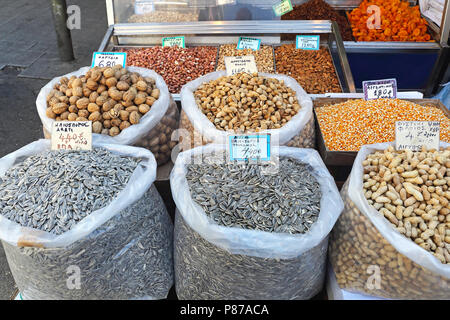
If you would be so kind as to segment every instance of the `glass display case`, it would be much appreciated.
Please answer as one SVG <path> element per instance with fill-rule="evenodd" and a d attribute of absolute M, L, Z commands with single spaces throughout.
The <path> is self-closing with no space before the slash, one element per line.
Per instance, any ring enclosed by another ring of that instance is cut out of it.
<path fill-rule="evenodd" d="M 251 6 L 270 11 L 274 19 L 241 20 L 237 19 L 227 20 L 198 21 L 156 22 L 120 22 L 131 18 L 136 2 L 128 1 L 106 0 L 110 25 L 100 46 L 98 51 L 124 51 L 129 52 L 127 63 L 152 69 L 163 75 L 175 100 L 179 100 L 179 90 L 184 81 L 192 80 L 198 75 L 203 75 L 193 71 L 188 73 L 184 68 L 183 76 L 176 75 L 175 78 L 184 78 L 181 83 L 173 83 L 173 75 L 170 69 L 179 70 L 179 63 L 185 63 L 184 58 L 178 58 L 172 68 L 168 67 L 175 62 L 164 60 L 168 50 L 160 50 L 163 37 L 184 36 L 186 49 L 175 54 L 183 54 L 199 61 L 196 55 L 188 50 L 206 52 L 211 60 L 211 47 L 215 56 L 210 63 L 215 66 L 207 71 L 221 70 L 221 48 L 227 52 L 235 50 L 239 37 L 254 37 L 261 40 L 261 55 L 269 56 L 271 68 L 261 71 L 277 72 L 276 53 L 279 47 L 285 45 L 295 45 L 295 40 L 283 40 L 281 34 L 302 35 L 320 35 L 320 52 L 328 57 L 338 81 L 338 88 L 331 92 L 355 92 L 355 86 L 337 23 L 325 20 L 307 21 L 283 21 L 274 15 L 272 6 L 275 1 L 228 1 L 225 5 L 223 1 L 203 1 L 205 3 L 185 1 L 188 5 L 183 7 L 197 10 L 201 16 L 202 9 L 221 14 L 225 6 L 247 8 Z M 173 6 L 174 2 L 164 2 L 168 6 Z M 325 88 L 319 94 L 325 93 L 329 89 Z M 316 94 L 316 90 L 312 88 L 312 93 Z M 142 59 L 146 60 L 142 65 Z M 151 12 L 162 12 L 158 10 Z"/>
<path fill-rule="evenodd" d="M 447 0 L 443 12 L 442 22 L 440 27 L 432 21 L 421 15 L 427 21 L 426 32 L 428 41 L 367 41 L 368 36 L 355 39 L 356 27 L 351 23 L 350 16 L 353 10 L 361 10 L 361 0 L 325 0 L 345 21 L 340 25 L 345 47 L 356 86 L 361 91 L 362 81 L 376 79 L 396 78 L 400 90 L 418 90 L 430 95 L 434 92 L 442 79 L 448 64 L 449 55 L 448 50 L 449 26 L 449 6 Z M 309 12 L 288 13 L 281 19 L 298 16 L 305 20 L 305 14 L 311 18 L 319 14 L 323 14 L 324 10 L 311 10 L 312 6 L 306 7 L 307 0 L 292 0 L 295 10 L 302 11 L 301 8 Z M 381 13 L 381 30 L 389 37 L 392 30 L 386 30 L 391 26 Z M 414 32 L 415 24 L 411 19 L 406 19 L 404 28 L 410 33 Z M 418 5 L 417 1 L 405 1 L 411 6 Z M 348 25 L 347 30 L 345 28 L 344 24 Z M 416 6 L 415 11 L 420 8 Z"/>

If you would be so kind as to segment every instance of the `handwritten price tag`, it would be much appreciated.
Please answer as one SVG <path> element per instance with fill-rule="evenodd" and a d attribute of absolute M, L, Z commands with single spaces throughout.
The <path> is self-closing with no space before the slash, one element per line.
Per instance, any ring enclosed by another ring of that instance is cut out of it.
<path fill-rule="evenodd" d="M 255 50 L 255 51 L 260 49 L 261 40 L 260 39 L 244 37 L 240 37 L 238 42 L 237 49 L 241 50 L 246 49 L 250 49 Z"/>
<path fill-rule="evenodd" d="M 320 36 L 318 35 L 297 35 L 296 38 L 296 49 L 311 50 L 319 50 L 320 46 Z"/>
<path fill-rule="evenodd" d="M 92 150 L 92 121 L 55 121 L 52 126 L 51 145 L 51 150 Z"/>
<path fill-rule="evenodd" d="M 259 135 L 229 135 L 229 157 L 230 161 L 270 161 L 271 157 L 271 145 L 270 134 L 263 134 Z"/>
<path fill-rule="evenodd" d="M 273 5 L 273 9 L 276 16 L 281 16 L 288 12 L 292 11 L 293 9 L 292 4 L 290 0 L 282 0 L 280 3 Z"/>
<path fill-rule="evenodd" d="M 183 36 L 178 36 L 176 37 L 166 37 L 162 39 L 162 46 L 164 47 L 168 47 L 177 46 L 181 48 L 185 48 L 185 37 Z"/>
<path fill-rule="evenodd" d="M 257 73 L 258 71 L 256 65 L 255 58 L 252 54 L 248 56 L 240 56 L 226 57 L 224 58 L 226 69 L 227 75 L 230 76 L 239 73 L 244 72 L 252 74 L 253 73 Z"/>
<path fill-rule="evenodd" d="M 127 53 L 123 52 L 94 52 L 91 67 L 93 67 L 97 66 L 102 68 L 105 67 L 112 67 L 116 65 L 122 65 L 125 69 L 126 65 Z"/>
<path fill-rule="evenodd" d="M 383 80 L 363 81 L 363 89 L 365 100 L 369 100 L 383 98 L 397 98 L 397 84 L 396 79 L 385 79 Z"/>
<path fill-rule="evenodd" d="M 395 130 L 396 138 L 395 142 L 397 150 L 403 150 L 408 149 L 414 151 L 420 151 L 423 145 L 428 149 L 439 149 L 440 129 L 440 123 L 435 121 L 397 121 L 395 124 Z"/>

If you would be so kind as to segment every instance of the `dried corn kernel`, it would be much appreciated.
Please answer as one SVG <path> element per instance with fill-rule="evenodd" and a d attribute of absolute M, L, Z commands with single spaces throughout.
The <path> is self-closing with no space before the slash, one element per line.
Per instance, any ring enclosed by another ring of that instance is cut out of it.
<path fill-rule="evenodd" d="M 377 143 L 395 141 L 395 121 L 440 121 L 440 140 L 450 143 L 450 121 L 443 111 L 431 105 L 420 105 L 400 99 L 386 99 L 368 100 L 357 99 L 355 100 L 349 100 L 343 103 L 316 108 L 317 119 L 325 141 L 325 144 L 329 150 L 340 151 L 358 151 L 362 145 Z"/>

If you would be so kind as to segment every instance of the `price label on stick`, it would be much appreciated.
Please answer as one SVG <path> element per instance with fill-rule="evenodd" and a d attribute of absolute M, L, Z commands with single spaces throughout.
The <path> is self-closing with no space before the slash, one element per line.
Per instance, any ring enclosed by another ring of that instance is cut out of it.
<path fill-rule="evenodd" d="M 185 48 L 185 37 L 183 36 L 178 36 L 176 37 L 166 37 L 162 39 L 162 46 L 164 47 L 168 47 L 177 46 L 181 48 Z"/>
<path fill-rule="evenodd" d="M 258 71 L 256 65 L 255 58 L 252 54 L 248 56 L 240 56 L 226 57 L 224 58 L 226 69 L 227 75 L 230 76 L 239 73 L 244 72 L 252 74 L 253 73 L 257 73 Z"/>
<path fill-rule="evenodd" d="M 92 150 L 92 121 L 55 121 L 52 126 L 51 145 L 51 150 Z"/>
<path fill-rule="evenodd" d="M 396 137 L 395 144 L 397 150 L 403 150 L 408 149 L 414 151 L 420 151 L 423 145 L 428 149 L 439 149 L 440 129 L 440 123 L 435 121 L 397 121 L 395 124 L 395 133 Z"/>
<path fill-rule="evenodd" d="M 237 49 L 241 50 L 246 49 L 250 49 L 255 50 L 255 51 L 260 49 L 261 40 L 260 39 L 244 37 L 240 37 L 238 42 Z"/>
<path fill-rule="evenodd" d="M 288 12 L 292 11 L 293 9 L 292 4 L 290 0 L 282 0 L 282 1 L 274 5 L 273 6 L 273 10 L 276 16 L 281 16 Z"/>
<path fill-rule="evenodd" d="M 253 135 L 229 135 L 229 161 L 271 161 L 271 145 L 270 134 L 262 134 L 258 135 L 257 134 Z"/>
<path fill-rule="evenodd" d="M 383 98 L 397 98 L 397 84 L 396 79 L 385 79 L 383 80 L 363 81 L 363 88 L 364 96 L 365 100 L 369 100 Z"/>
<path fill-rule="evenodd" d="M 318 35 L 297 35 L 296 38 L 296 49 L 311 50 L 319 50 L 320 46 L 320 36 Z"/>
<path fill-rule="evenodd" d="M 97 66 L 102 68 L 105 67 L 112 67 L 116 65 L 122 65 L 125 69 L 126 65 L 127 53 L 123 52 L 94 52 L 91 67 L 93 67 Z"/>

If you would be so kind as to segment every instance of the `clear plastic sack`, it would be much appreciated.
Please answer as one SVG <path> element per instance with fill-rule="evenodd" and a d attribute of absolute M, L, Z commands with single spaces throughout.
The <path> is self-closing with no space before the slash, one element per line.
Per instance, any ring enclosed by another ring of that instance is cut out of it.
<path fill-rule="evenodd" d="M 210 143 L 223 144 L 227 142 L 227 136 L 230 132 L 217 129 L 213 123 L 203 114 L 197 105 L 194 96 L 195 90 L 202 84 L 219 78 L 226 75 L 226 71 L 216 71 L 196 79 L 184 85 L 181 91 L 181 96 L 182 110 L 180 120 L 180 128 L 186 130 L 186 137 L 182 139 L 190 139 L 189 142 L 184 141 L 184 150 L 194 147 Z M 298 113 L 289 121 L 279 129 L 261 130 L 260 134 L 270 133 L 275 141 L 279 141 L 279 145 L 284 145 L 302 148 L 315 148 L 315 126 L 312 108 L 312 100 L 297 82 L 289 76 L 277 74 L 259 73 L 260 76 L 275 78 L 284 81 L 287 86 L 291 88 L 296 92 L 298 101 L 301 107 Z"/>
<path fill-rule="evenodd" d="M 149 111 L 141 118 L 139 123 L 131 126 L 123 130 L 118 135 L 113 137 L 108 135 L 93 133 L 93 141 L 100 143 L 136 145 L 147 137 L 156 134 L 154 128 L 162 122 L 165 129 L 170 126 L 170 134 L 174 129 L 172 128 L 178 120 L 178 109 L 175 113 L 172 106 L 174 103 L 167 86 L 162 77 L 155 72 L 151 70 L 143 68 L 130 66 L 126 68 L 131 72 L 136 72 L 145 77 L 150 77 L 156 80 L 156 86 L 160 91 L 160 97 L 151 107 Z M 36 100 L 36 105 L 39 116 L 43 125 L 44 136 L 47 140 L 51 138 L 51 132 L 52 124 L 56 120 L 46 117 L 47 102 L 46 97 L 52 90 L 55 84 L 59 83 L 62 77 L 82 76 L 86 74 L 90 67 L 84 67 L 76 71 L 53 79 L 42 88 Z M 169 138 L 165 144 L 159 144 L 161 148 L 165 145 L 170 148 L 170 136 Z M 159 165 L 164 163 L 159 158 L 159 152 L 155 153 Z M 175 122 L 171 125 L 167 126 L 167 122 Z M 166 158 L 162 154 L 161 159 Z"/>
<path fill-rule="evenodd" d="M 95 211 L 81 220 L 67 232 L 58 235 L 35 229 L 22 227 L 0 215 L 0 235 L 11 271 L 24 299 L 161 299 L 166 297 L 173 283 L 172 223 L 162 200 L 153 184 L 156 177 L 156 162 L 150 151 L 135 147 L 94 143 L 94 147 L 101 147 L 122 155 L 131 156 L 142 159 L 123 190 L 105 207 Z M 0 159 L 0 177 L 13 165 L 34 154 L 50 149 L 50 140 L 38 140 Z M 79 277 L 79 287 L 77 283 L 77 273 Z"/>
<path fill-rule="evenodd" d="M 319 182 L 322 195 L 318 220 L 312 226 L 309 232 L 304 234 L 273 233 L 218 225 L 205 215 L 201 207 L 192 200 L 186 176 L 186 166 L 193 155 L 208 155 L 215 152 L 225 152 L 224 145 L 212 145 L 196 148 L 179 154 L 171 175 L 171 188 L 178 211 L 176 217 L 174 238 L 176 287 L 177 294 L 180 299 L 309 299 L 321 290 L 325 276 L 326 252 L 328 236 L 343 207 L 342 202 L 333 179 L 315 150 L 284 147 L 279 147 L 279 155 L 294 158 L 311 166 L 314 170 L 313 174 Z"/>
<path fill-rule="evenodd" d="M 392 299 L 448 299 L 450 295 L 450 266 L 443 264 L 429 252 L 395 230 L 387 219 L 368 203 L 363 193 L 363 169 L 362 162 L 370 154 L 378 150 L 385 150 L 394 143 L 382 143 L 363 146 L 358 153 L 350 175 L 341 192 L 345 207 L 332 232 L 329 243 L 329 257 L 338 283 L 341 288 L 351 292 Z M 446 147 L 450 145 L 441 142 L 441 146 Z"/>

